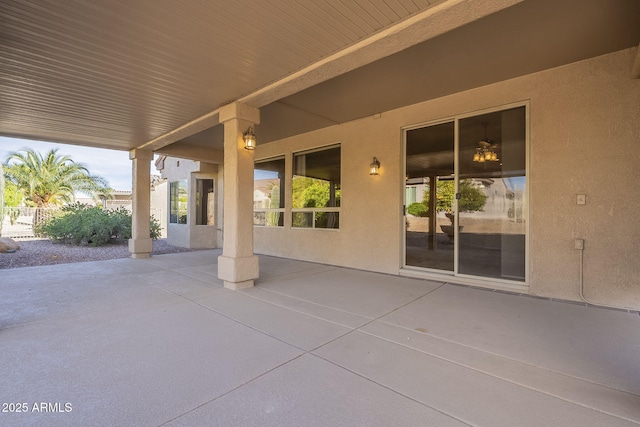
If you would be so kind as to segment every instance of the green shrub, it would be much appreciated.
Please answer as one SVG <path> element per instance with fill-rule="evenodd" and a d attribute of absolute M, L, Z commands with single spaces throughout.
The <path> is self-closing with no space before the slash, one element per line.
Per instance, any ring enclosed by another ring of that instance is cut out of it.
<path fill-rule="evenodd" d="M 415 202 L 408 206 L 407 211 L 408 214 L 418 217 L 424 217 L 428 216 L 428 209 L 426 205 L 422 203 L 418 202 Z"/>
<path fill-rule="evenodd" d="M 151 215 L 150 220 L 150 236 L 153 240 L 157 240 L 161 235 L 162 226 L 161 228 L 160 223 L 153 215 Z"/>
<path fill-rule="evenodd" d="M 113 210 L 104 210 L 100 208 L 77 203 L 65 207 L 61 210 L 60 214 L 41 223 L 36 226 L 36 233 L 49 237 L 53 242 L 80 245 L 100 246 L 112 242 L 122 242 L 131 238 L 132 217 L 130 213 L 123 207 Z M 160 236 L 160 224 L 152 215 L 150 227 L 150 237 L 155 240 Z"/>

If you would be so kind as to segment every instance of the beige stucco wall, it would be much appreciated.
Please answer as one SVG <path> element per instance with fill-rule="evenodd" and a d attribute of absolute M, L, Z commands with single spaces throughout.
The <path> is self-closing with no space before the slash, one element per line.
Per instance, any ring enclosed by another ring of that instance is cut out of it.
<path fill-rule="evenodd" d="M 167 242 L 172 245 L 189 248 L 215 248 L 221 246 L 221 223 L 222 211 L 220 202 L 216 204 L 216 225 L 195 225 L 196 211 L 195 201 L 196 195 L 196 179 L 214 179 L 214 187 L 217 195 L 221 193 L 218 170 L 219 166 L 207 163 L 171 157 L 167 157 L 164 162 L 164 168 L 161 172 L 163 178 L 167 178 L 167 185 L 172 182 L 182 180 L 187 180 L 188 186 L 188 197 L 187 224 L 167 223 Z M 167 192 L 165 213 L 169 214 L 169 201 Z"/>
<path fill-rule="evenodd" d="M 150 195 L 151 203 L 151 214 L 159 221 L 161 228 L 161 238 L 167 238 L 168 216 L 168 184 L 166 181 L 158 184 L 153 187 Z"/>
<path fill-rule="evenodd" d="M 315 230 L 255 228 L 255 251 L 260 253 L 394 274 L 398 274 L 401 263 L 403 178 L 402 173 L 402 127 L 475 112 L 524 101 L 530 105 L 530 145 L 529 194 L 530 216 L 529 288 L 531 294 L 579 301 L 580 252 L 574 249 L 574 238 L 585 238 L 584 263 L 585 297 L 597 303 L 640 308 L 640 246 L 637 242 L 640 234 L 636 211 L 640 205 L 640 193 L 638 189 L 640 154 L 640 80 L 630 79 L 635 48 L 383 113 L 377 117 L 371 117 L 258 146 L 256 160 L 286 154 L 290 169 L 292 152 L 341 142 L 342 146 L 342 205 L 340 230 Z M 374 155 L 382 164 L 380 176 L 369 176 L 367 167 Z M 587 205 L 577 206 L 576 194 L 587 194 Z"/>
<path fill-rule="evenodd" d="M 290 229 L 291 217 L 291 194 L 287 191 L 286 198 L 285 228 L 254 228 L 254 245 L 256 252 L 292 258 L 397 274 L 400 258 L 400 232 L 401 196 L 399 176 L 400 158 L 399 144 L 400 130 L 397 126 L 392 126 L 389 120 L 382 117 L 378 119 L 366 119 L 353 122 L 346 125 L 333 127 L 258 147 L 255 159 L 283 155 L 287 156 L 287 188 L 291 188 L 291 154 L 296 152 L 341 142 L 342 166 L 340 230 Z M 375 155 L 382 163 L 380 175 L 370 177 L 368 167 Z"/>
<path fill-rule="evenodd" d="M 640 197 L 638 186 L 640 174 L 638 145 L 640 141 L 640 81 L 629 78 L 636 48 L 625 51 L 533 76 L 529 80 L 533 89 L 531 111 L 531 174 L 532 178 L 531 205 L 531 272 L 532 276 L 531 293 L 536 294 L 578 300 L 579 252 L 574 249 L 574 238 L 584 238 L 584 294 L 590 301 L 640 309 L 640 244 L 640 225 L 637 220 Z M 576 205 L 576 194 L 586 194 L 586 205 Z"/>

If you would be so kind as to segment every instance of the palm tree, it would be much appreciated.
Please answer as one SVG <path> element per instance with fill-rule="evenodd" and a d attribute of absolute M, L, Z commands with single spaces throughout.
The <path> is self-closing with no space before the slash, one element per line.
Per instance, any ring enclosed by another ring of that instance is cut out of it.
<path fill-rule="evenodd" d="M 5 166 L 5 176 L 22 190 L 26 200 L 31 202 L 38 208 L 57 206 L 74 201 L 76 192 L 82 192 L 92 197 L 109 192 L 108 183 L 103 177 L 91 175 L 85 166 L 72 160 L 70 156 L 57 154 L 58 149 L 52 149 L 45 156 L 31 149 L 24 149 L 9 154 Z"/>

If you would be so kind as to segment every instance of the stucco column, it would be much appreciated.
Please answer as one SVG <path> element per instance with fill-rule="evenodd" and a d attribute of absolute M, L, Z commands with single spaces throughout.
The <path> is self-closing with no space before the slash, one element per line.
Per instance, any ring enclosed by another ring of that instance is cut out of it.
<path fill-rule="evenodd" d="M 133 179 L 132 198 L 132 237 L 129 241 L 129 249 L 132 258 L 149 258 L 152 250 L 152 240 L 150 236 L 150 163 L 153 156 L 152 151 L 146 150 L 130 150 L 130 157 L 132 164 L 132 175 Z"/>
<path fill-rule="evenodd" d="M 224 217 L 223 240 L 223 253 L 218 259 L 218 277 L 223 281 L 226 288 L 235 290 L 254 286 L 254 281 L 259 275 L 258 257 L 253 254 L 253 189 L 254 157 L 253 150 L 244 149 L 243 133 L 251 126 L 259 123 L 260 114 L 258 109 L 239 103 L 234 103 L 221 107 L 219 115 L 219 122 L 224 124 L 224 166 L 223 213 Z"/>

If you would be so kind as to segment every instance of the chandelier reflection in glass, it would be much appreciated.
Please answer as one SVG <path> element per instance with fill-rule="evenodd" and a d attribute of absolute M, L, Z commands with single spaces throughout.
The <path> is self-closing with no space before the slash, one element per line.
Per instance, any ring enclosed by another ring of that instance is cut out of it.
<path fill-rule="evenodd" d="M 478 141 L 479 148 L 476 148 L 476 152 L 473 157 L 473 161 L 476 162 L 499 161 L 497 153 L 495 152 L 496 146 L 487 141 Z"/>
<path fill-rule="evenodd" d="M 478 146 L 473 156 L 473 161 L 481 163 L 488 162 L 495 162 L 500 161 L 496 152 L 497 148 L 497 144 L 493 144 L 493 142 L 487 138 L 487 133 L 486 131 L 488 122 L 483 123 L 485 134 L 484 139 L 478 142 Z"/>

